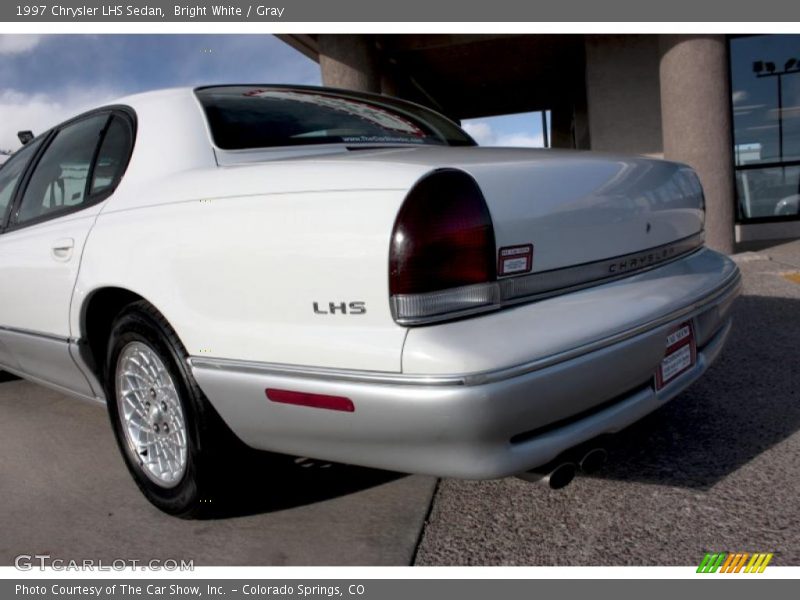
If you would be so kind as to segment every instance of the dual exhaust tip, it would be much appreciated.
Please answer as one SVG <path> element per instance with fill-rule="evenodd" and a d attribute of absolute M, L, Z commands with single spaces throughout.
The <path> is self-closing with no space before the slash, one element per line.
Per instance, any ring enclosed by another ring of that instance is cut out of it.
<path fill-rule="evenodd" d="M 597 472 L 605 463 L 607 459 L 607 453 L 605 449 L 597 447 L 577 455 L 577 460 L 572 461 L 562 458 L 518 475 L 523 480 L 540 483 L 554 490 L 563 488 L 570 484 L 580 470 L 583 474 L 591 474 Z"/>

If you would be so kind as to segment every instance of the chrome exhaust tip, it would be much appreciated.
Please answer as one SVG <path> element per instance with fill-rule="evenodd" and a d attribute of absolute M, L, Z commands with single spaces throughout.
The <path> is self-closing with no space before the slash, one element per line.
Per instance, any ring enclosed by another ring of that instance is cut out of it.
<path fill-rule="evenodd" d="M 544 478 L 548 486 L 552 489 L 562 489 L 571 483 L 575 477 L 577 471 L 576 466 L 572 463 L 563 463 L 554 469 Z"/>
<path fill-rule="evenodd" d="M 565 487 L 571 483 L 577 472 L 577 468 L 575 464 L 566 462 L 568 463 L 560 463 L 550 470 L 538 470 L 536 469 L 518 474 L 517 477 L 526 481 L 540 483 L 554 490 L 561 489 Z"/>
<path fill-rule="evenodd" d="M 581 471 L 585 474 L 591 474 L 600 470 L 607 460 L 607 451 L 602 448 L 594 448 L 585 453 L 578 463 Z"/>

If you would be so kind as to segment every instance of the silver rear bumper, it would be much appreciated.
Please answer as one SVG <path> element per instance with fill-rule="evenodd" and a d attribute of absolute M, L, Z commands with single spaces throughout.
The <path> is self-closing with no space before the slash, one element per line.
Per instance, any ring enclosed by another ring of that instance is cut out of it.
<path fill-rule="evenodd" d="M 576 293 L 593 295 L 589 305 L 602 305 L 603 294 L 620 294 L 619 284 L 635 301 L 638 281 L 640 302 L 653 301 L 658 308 L 643 321 L 643 311 L 636 312 L 637 320 L 622 328 L 615 324 L 613 333 L 567 349 L 477 372 L 435 373 L 382 373 L 316 369 L 195 357 L 190 362 L 197 381 L 229 426 L 249 445 L 261 449 L 406 472 L 479 479 L 512 475 L 548 462 L 567 449 L 602 434 L 617 432 L 664 404 L 700 377 L 719 353 L 730 330 L 730 307 L 741 286 L 738 271 L 726 257 L 704 250 L 646 275 Z M 652 377 L 664 354 L 666 335 L 677 323 L 692 319 L 698 348 L 696 365 L 657 393 Z M 348 397 L 356 407 L 353 413 L 324 410 L 268 402 L 264 389 L 273 388 Z M 527 318 L 535 322 L 536 304 L 518 307 L 513 331 L 500 327 L 486 328 L 474 342 L 473 354 L 499 341 L 516 339 Z M 454 328 L 443 324 L 432 348 L 449 340 Z M 570 295 L 562 296 L 563 319 L 574 321 Z M 692 272 L 694 284 L 676 285 L 675 277 Z M 642 290 L 659 290 L 659 298 L 640 296 Z M 550 326 L 556 330 L 561 324 L 550 315 Z M 666 283 L 660 288 L 653 286 L 661 275 Z M 429 330 L 426 339 L 436 338 Z"/>

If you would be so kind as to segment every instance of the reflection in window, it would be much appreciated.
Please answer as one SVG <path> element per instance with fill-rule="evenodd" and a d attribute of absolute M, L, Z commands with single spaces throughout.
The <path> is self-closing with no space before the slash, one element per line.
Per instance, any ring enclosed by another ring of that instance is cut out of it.
<path fill-rule="evenodd" d="M 108 190 L 116 181 L 125 165 L 128 157 L 131 140 L 131 135 L 129 127 L 125 121 L 120 116 L 114 116 L 108 127 L 96 160 L 90 194 L 96 194 Z"/>
<path fill-rule="evenodd" d="M 43 140 L 39 139 L 25 146 L 9 159 L 7 163 L 0 172 L 0 223 L 3 219 L 6 211 L 10 203 L 20 177 L 25 169 L 29 160 L 32 158 L 42 141 Z"/>
<path fill-rule="evenodd" d="M 800 165 L 737 170 L 737 193 L 742 213 L 746 218 L 777 217 L 795 217 L 800 214 L 798 202 L 800 198 Z"/>
<path fill-rule="evenodd" d="M 734 38 L 730 41 L 734 151 L 734 157 L 737 173 L 737 192 L 740 218 L 745 220 L 754 218 L 797 217 L 800 191 L 800 35 L 761 35 Z"/>
<path fill-rule="evenodd" d="M 551 129 L 551 115 L 550 111 L 520 113 L 463 120 L 461 125 L 475 140 L 481 146 L 521 147 L 550 147 Z"/>
<path fill-rule="evenodd" d="M 14 223 L 24 223 L 56 212 L 60 212 L 84 203 L 86 183 L 90 164 L 102 130 L 108 119 L 108 115 L 102 114 L 83 119 L 60 130 L 47 148 L 36 166 L 24 192 L 16 218 Z"/>

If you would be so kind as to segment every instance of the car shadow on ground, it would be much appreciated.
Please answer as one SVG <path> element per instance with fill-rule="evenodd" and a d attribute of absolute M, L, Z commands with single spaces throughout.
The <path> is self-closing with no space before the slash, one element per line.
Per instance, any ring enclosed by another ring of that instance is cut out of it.
<path fill-rule="evenodd" d="M 707 489 L 769 448 L 787 438 L 800 428 L 800 370 L 797 363 L 800 350 L 800 301 L 786 298 L 745 296 L 738 299 L 734 311 L 734 326 L 724 351 L 702 379 L 674 400 L 636 424 L 604 441 L 609 452 L 608 463 L 593 477 L 702 489 Z"/>
<path fill-rule="evenodd" d="M 223 519 L 285 510 L 321 502 L 356 493 L 403 478 L 405 474 L 296 457 L 274 455 L 266 452 L 250 451 L 238 459 L 238 463 L 224 474 L 219 491 L 198 517 L 206 519 Z"/>
<path fill-rule="evenodd" d="M 0 370 L 0 383 L 11 381 L 19 380 L 20 378 L 7 372 Z"/>

